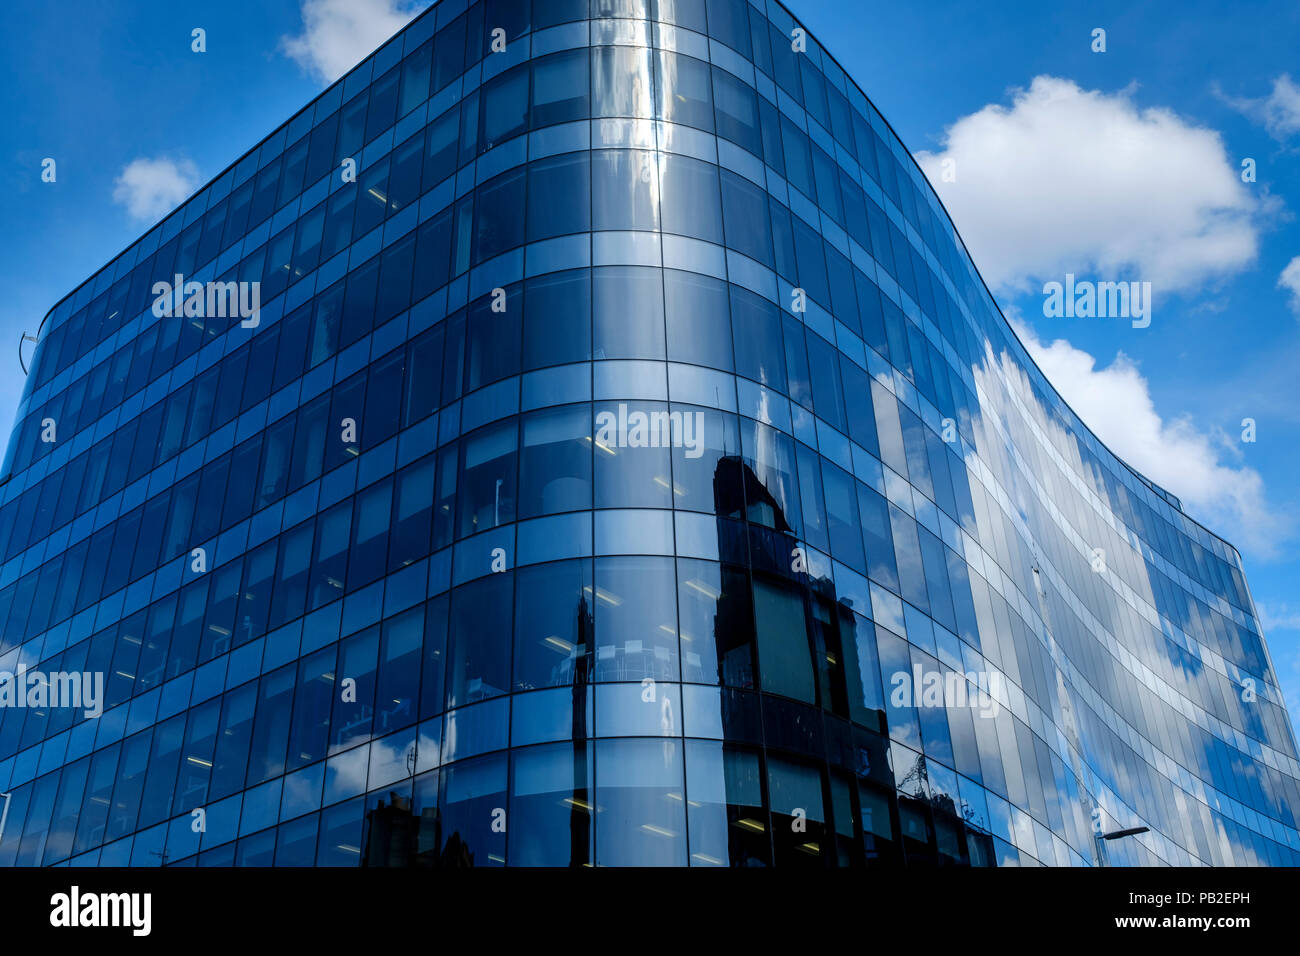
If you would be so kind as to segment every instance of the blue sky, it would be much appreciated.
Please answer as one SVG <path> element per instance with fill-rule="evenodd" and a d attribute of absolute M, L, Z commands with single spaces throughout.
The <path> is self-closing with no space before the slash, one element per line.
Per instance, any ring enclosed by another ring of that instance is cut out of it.
<path fill-rule="evenodd" d="M 1300 407 L 1294 399 L 1300 346 L 1300 5 L 1289 2 L 1177 2 L 1077 4 L 794 0 L 794 11 L 866 91 L 930 174 L 996 296 L 1052 379 L 1085 421 L 1121 456 L 1183 499 L 1185 510 L 1239 547 L 1293 717 L 1300 712 L 1300 547 Z M 190 3 L 79 1 L 20 5 L 8 12 L 0 50 L 11 80 L 0 88 L 0 151 L 5 173 L 0 194 L 0 347 L 12 348 L 10 374 L 0 376 L 0 419 L 9 423 L 22 385 L 16 346 L 56 301 L 395 30 L 418 4 L 392 0 L 228 0 Z M 1139 330 L 1126 319 L 1045 318 L 1043 284 L 1070 274 L 1094 281 L 1151 281 L 1152 324 Z M 207 53 L 191 51 L 191 30 L 205 29 Z M 42 160 L 56 160 L 56 182 L 41 182 Z M 1254 159 L 1256 182 L 1240 180 L 1245 158 Z M 1256 442 L 1241 441 L 1245 418 L 1255 420 Z M 1095 28 L 1105 29 L 1106 52 L 1093 52 Z"/>

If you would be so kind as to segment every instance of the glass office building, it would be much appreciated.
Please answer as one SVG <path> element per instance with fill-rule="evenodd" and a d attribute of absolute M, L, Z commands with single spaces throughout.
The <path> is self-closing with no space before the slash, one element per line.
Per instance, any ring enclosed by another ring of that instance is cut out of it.
<path fill-rule="evenodd" d="M 22 675 L 27 698 L 0 709 L 3 865 L 746 866 L 1293 864 L 1300 862 L 1296 745 L 1236 550 L 1184 515 L 1176 499 L 1126 467 L 1074 416 L 1012 336 L 931 188 L 862 91 L 775 0 L 441 0 L 60 303 L 45 318 L 0 478 L 0 670 Z M 257 287 L 261 312 L 246 322 L 185 291 L 179 314 L 157 315 L 157 282 Z M 60 675 L 104 675 L 99 717 L 54 697 Z"/>

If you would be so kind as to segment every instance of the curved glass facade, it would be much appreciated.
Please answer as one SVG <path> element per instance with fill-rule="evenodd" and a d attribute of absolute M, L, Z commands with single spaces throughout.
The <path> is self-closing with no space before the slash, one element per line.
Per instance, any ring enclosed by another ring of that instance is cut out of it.
<path fill-rule="evenodd" d="M 1102 446 L 1057 396 L 1008 329 L 928 184 L 865 96 L 775 0 L 442 0 L 62 302 L 46 318 L 4 465 L 0 522 L 0 669 L 47 691 L 0 708 L 0 790 L 8 794 L 0 862 L 9 865 L 504 865 L 1297 864 L 1297 750 L 1236 552 Z M 158 317 L 156 282 L 258 283 L 261 311 L 244 323 L 203 303 Z M 58 675 L 104 675 L 99 717 L 54 698 Z"/>

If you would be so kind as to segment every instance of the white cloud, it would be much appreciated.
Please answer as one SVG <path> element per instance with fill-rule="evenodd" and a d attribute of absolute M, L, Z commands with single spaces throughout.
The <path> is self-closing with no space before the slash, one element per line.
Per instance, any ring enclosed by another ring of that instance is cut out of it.
<path fill-rule="evenodd" d="M 428 6 L 427 0 L 302 0 L 303 31 L 300 35 L 281 37 L 281 49 L 309 73 L 327 83 L 336 80 L 409 22 L 417 12 Z"/>
<path fill-rule="evenodd" d="M 1286 603 L 1278 605 L 1267 605 L 1257 601 L 1256 608 L 1260 625 L 1264 629 L 1266 637 L 1270 632 L 1278 630 L 1300 631 L 1300 610 L 1296 610 Z"/>
<path fill-rule="evenodd" d="M 1030 280 L 1058 279 L 1067 272 L 1110 280 L 1125 272 L 1154 285 L 1154 294 L 1195 288 L 1208 278 L 1231 274 L 1253 262 L 1258 248 L 1257 217 L 1268 207 L 1244 187 L 1217 131 L 1196 127 L 1167 109 L 1138 109 L 1129 89 L 1113 94 L 1084 90 L 1069 80 L 1043 75 L 1035 78 L 1028 89 L 1015 89 L 1011 107 L 991 103 L 948 128 L 942 153 L 919 152 L 917 160 L 943 198 L 984 277 L 993 288 L 1027 288 Z M 944 160 L 955 160 L 955 182 L 943 181 Z"/>
<path fill-rule="evenodd" d="M 113 200 L 125 207 L 132 218 L 154 223 L 189 197 L 201 182 L 196 164 L 187 159 L 173 160 L 165 157 L 149 158 L 142 157 L 134 160 L 124 167 L 114 184 Z"/>
<path fill-rule="evenodd" d="M 1238 98 L 1219 95 L 1228 103 L 1240 112 L 1262 124 L 1275 139 L 1282 141 L 1300 132 L 1300 86 L 1295 83 L 1287 73 L 1275 78 L 1270 95 L 1259 98 Z"/>
<path fill-rule="evenodd" d="M 1289 262 L 1280 275 L 1276 286 L 1289 290 L 1291 294 L 1290 304 L 1293 310 L 1300 316 L 1300 256 L 1296 256 Z"/>
<path fill-rule="evenodd" d="M 1289 517 L 1272 509 L 1266 499 L 1262 477 L 1252 468 L 1232 464 L 1226 437 L 1201 431 L 1188 418 L 1164 419 L 1157 413 L 1146 381 L 1133 361 L 1121 351 L 1110 365 L 1098 369 L 1095 357 L 1060 338 L 1044 345 L 1030 329 L 1013 320 L 1013 328 L 1040 369 L 1075 412 L 1113 452 L 1133 468 L 1180 498 L 1187 513 L 1238 547 L 1262 558 L 1275 557 L 1281 544 L 1290 538 L 1293 522 Z"/>

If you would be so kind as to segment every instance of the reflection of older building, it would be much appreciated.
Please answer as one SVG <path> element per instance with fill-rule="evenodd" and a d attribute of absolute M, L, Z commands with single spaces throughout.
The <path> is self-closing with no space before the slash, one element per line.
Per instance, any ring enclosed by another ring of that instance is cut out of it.
<path fill-rule="evenodd" d="M 859 622 L 848 599 L 837 600 L 834 582 L 827 577 L 792 571 L 791 552 L 801 542 L 775 496 L 742 458 L 730 455 L 719 458 L 713 482 L 721 562 L 754 567 L 754 581 L 771 580 L 803 594 L 804 609 L 776 639 L 793 644 L 796 659 L 808 652 L 817 663 L 815 699 L 821 706 L 773 696 L 760 697 L 767 752 L 825 756 L 833 775 L 838 764 L 859 782 L 838 805 L 832 799 L 829 828 L 821 820 L 808 823 L 821 836 L 791 840 L 786 834 L 793 822 L 774 804 L 770 807 L 772 826 L 762 841 L 773 840 L 779 862 L 891 863 L 901 849 L 910 863 L 992 863 L 991 838 L 958 813 L 952 795 L 931 791 L 924 756 L 918 755 L 913 768 L 893 792 L 885 711 L 878 707 L 852 716 L 873 731 L 850 730 L 849 680 L 862 680 L 858 667 L 877 665 L 845 650 L 856 642 Z M 751 653 L 755 631 L 762 631 L 766 623 L 753 619 L 750 601 L 730 592 L 719 596 L 713 626 L 720 660 Z M 767 858 L 767 853 L 754 854 L 754 812 L 732 809 L 732 865 L 752 865 Z M 724 711 L 744 708 L 746 696 L 724 695 Z M 737 684 L 738 691 L 756 686 L 753 679 Z M 758 647 L 759 669 L 763 669 L 762 648 Z M 899 840 L 899 812 L 904 829 Z M 749 522 L 730 520 L 742 514 Z"/>
<path fill-rule="evenodd" d="M 749 465 L 739 456 L 726 455 L 719 458 L 713 481 L 715 512 L 719 515 L 733 517 L 745 516 L 755 523 L 773 529 L 782 534 L 792 534 L 792 529 L 778 501 L 765 486 Z M 740 560 L 744 555 L 736 554 L 733 559 Z"/>
<path fill-rule="evenodd" d="M 418 836 L 419 820 L 411 812 L 410 798 L 391 793 L 387 802 L 381 798 L 376 807 L 368 812 L 366 817 L 365 842 L 360 865 L 368 867 L 400 867 L 414 865 Z"/>
<path fill-rule="evenodd" d="M 594 652 L 594 621 L 585 593 L 581 593 L 577 607 L 577 645 L 579 649 L 573 680 L 571 701 L 573 785 L 571 794 L 567 796 L 569 810 L 570 868 L 586 865 L 591 860 L 591 814 L 592 798 L 586 782 L 590 779 L 590 769 L 587 765 L 588 755 L 587 699 Z"/>
<path fill-rule="evenodd" d="M 466 868 L 474 866 L 475 854 L 457 832 L 453 832 L 443 845 L 441 837 L 442 828 L 437 807 L 425 807 L 418 816 L 412 812 L 411 798 L 390 791 L 387 800 L 379 798 L 376 807 L 366 812 L 365 839 L 360 865 L 364 867 L 411 867 Z"/>
<path fill-rule="evenodd" d="M 934 863 L 941 865 L 966 864 L 984 866 L 991 865 L 993 860 L 992 838 L 988 833 L 976 828 L 968 818 L 970 811 L 968 807 L 959 808 L 955 796 L 932 785 L 925 756 L 919 755 L 897 787 L 903 842 L 909 864 Z"/>

